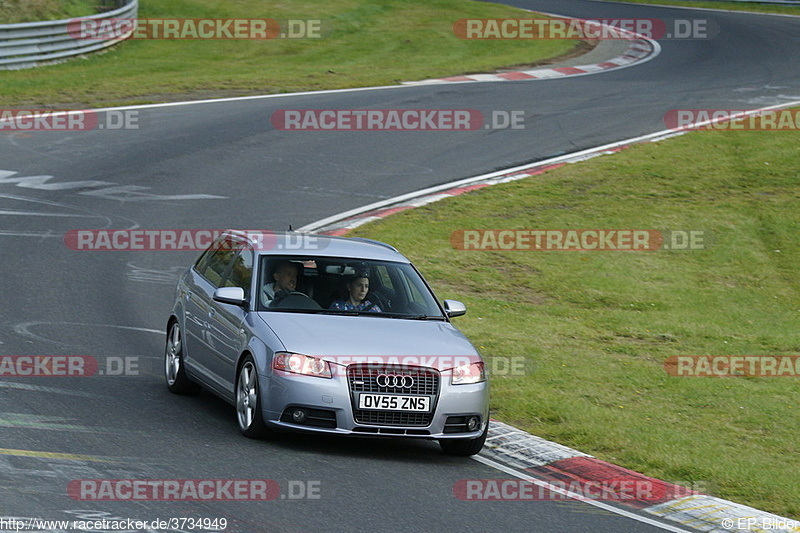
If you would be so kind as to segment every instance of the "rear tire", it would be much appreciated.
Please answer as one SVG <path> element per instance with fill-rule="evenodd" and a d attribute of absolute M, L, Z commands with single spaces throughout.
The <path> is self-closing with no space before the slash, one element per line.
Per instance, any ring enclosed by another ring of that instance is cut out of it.
<path fill-rule="evenodd" d="M 456 456 L 471 456 L 480 452 L 484 446 L 488 433 L 488 421 L 484 430 L 480 437 L 465 439 L 440 439 L 439 443 L 442 450 L 445 454 Z"/>
<path fill-rule="evenodd" d="M 190 380 L 186 374 L 183 358 L 183 337 L 178 322 L 174 321 L 169 328 L 167 334 L 165 350 L 165 378 L 169 391 L 176 394 L 190 394 L 198 392 L 201 387 L 197 384 Z"/>
<path fill-rule="evenodd" d="M 247 355 L 242 363 L 237 375 L 236 388 L 236 409 L 239 428 L 243 435 L 250 438 L 261 438 L 270 432 L 263 419 L 258 375 L 255 363 L 251 355 Z"/>

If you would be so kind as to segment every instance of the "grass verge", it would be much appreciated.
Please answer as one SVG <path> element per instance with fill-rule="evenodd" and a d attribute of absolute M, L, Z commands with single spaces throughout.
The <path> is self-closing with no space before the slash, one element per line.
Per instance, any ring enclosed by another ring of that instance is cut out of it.
<path fill-rule="evenodd" d="M 0 0 L 0 24 L 10 24 L 51 20 L 56 20 L 91 15 L 97 13 L 99 0 Z"/>
<path fill-rule="evenodd" d="M 323 21 L 332 32 L 322 39 L 228 40 L 137 40 L 125 42 L 110 51 L 57 65 L 19 71 L 0 71 L 3 87 L 0 103 L 6 106 L 78 107 L 117 104 L 148 103 L 181 99 L 374 86 L 466 73 L 494 71 L 498 67 L 537 63 L 568 54 L 579 45 L 579 41 L 495 41 L 461 40 L 454 35 L 452 23 L 461 18 L 530 17 L 530 13 L 513 8 L 486 3 L 457 0 L 342 0 L 327 3 L 308 0 L 278 3 L 249 0 L 222 2 L 215 0 L 150 0 L 141 3 L 140 18 L 237 18 L 310 19 Z"/>
<path fill-rule="evenodd" d="M 800 6 L 735 2 L 709 1 L 692 1 L 670 0 L 620 0 L 627 3 L 631 3 L 657 5 L 668 5 L 684 7 L 688 7 L 750 12 L 761 13 L 788 14 L 800 16 Z"/>
<path fill-rule="evenodd" d="M 797 447 L 797 428 L 800 424 L 800 382 L 797 377 L 724 378 L 674 377 L 665 372 L 664 359 L 677 355 L 799 355 L 800 281 L 797 275 L 800 224 L 797 132 L 708 132 L 697 132 L 658 143 L 635 146 L 620 153 L 556 169 L 541 176 L 473 192 L 363 226 L 350 233 L 392 243 L 419 265 L 441 297 L 464 300 L 470 312 L 456 324 L 481 348 L 491 368 L 508 369 L 508 357 L 524 358 L 526 371 L 493 375 L 492 410 L 496 418 L 598 457 L 665 480 L 704 487 L 705 492 L 787 516 L 800 517 L 800 454 Z M 714 243 L 703 250 L 632 252 L 594 251 L 459 251 L 450 244 L 451 233 L 458 229 L 569 229 L 590 228 L 702 230 Z"/>

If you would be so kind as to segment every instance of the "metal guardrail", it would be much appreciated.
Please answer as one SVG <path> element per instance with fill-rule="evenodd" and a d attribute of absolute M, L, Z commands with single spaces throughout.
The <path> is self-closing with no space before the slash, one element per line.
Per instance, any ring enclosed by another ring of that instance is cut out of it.
<path fill-rule="evenodd" d="M 0 25 L 0 68 L 5 70 L 31 68 L 46 63 L 53 62 L 107 48 L 129 37 L 133 30 L 110 39 L 79 39 L 69 33 L 69 23 L 76 19 L 62 19 L 62 20 Z M 95 20 L 127 18 L 136 19 L 138 12 L 139 0 L 104 0 L 104 7 L 122 6 L 103 13 L 79 18 Z"/>

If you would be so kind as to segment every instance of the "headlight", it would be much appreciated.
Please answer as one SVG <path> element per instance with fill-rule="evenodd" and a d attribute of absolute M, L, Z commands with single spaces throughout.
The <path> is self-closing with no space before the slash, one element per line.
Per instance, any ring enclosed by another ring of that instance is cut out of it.
<path fill-rule="evenodd" d="M 328 362 L 318 358 L 299 354 L 283 352 L 277 352 L 273 359 L 273 369 L 293 373 L 311 376 L 328 378 L 332 377 L 331 369 Z"/>
<path fill-rule="evenodd" d="M 451 384 L 455 385 L 466 384 L 472 384 L 482 382 L 486 380 L 484 363 L 482 362 L 473 363 L 459 366 L 453 369 Z"/>

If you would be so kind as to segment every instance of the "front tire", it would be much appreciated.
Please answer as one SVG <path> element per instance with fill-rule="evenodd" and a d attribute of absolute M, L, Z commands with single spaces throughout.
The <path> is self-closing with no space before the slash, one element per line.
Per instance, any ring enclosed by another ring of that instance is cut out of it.
<path fill-rule="evenodd" d="M 252 355 L 247 355 L 239 369 L 236 386 L 236 403 L 237 421 L 242 434 L 250 438 L 259 438 L 264 436 L 268 433 L 268 429 L 264 421 L 261 408 L 260 389 L 257 371 Z"/>
<path fill-rule="evenodd" d="M 468 439 L 440 439 L 439 443 L 442 450 L 445 454 L 457 456 L 471 456 L 480 452 L 484 446 L 488 433 L 488 420 L 486 426 L 483 432 L 479 437 Z"/>
<path fill-rule="evenodd" d="M 165 352 L 165 378 L 169 391 L 176 394 L 189 394 L 199 392 L 200 386 L 189 379 L 185 370 L 183 358 L 183 338 L 178 322 L 174 321 L 169 328 L 167 334 Z"/>

